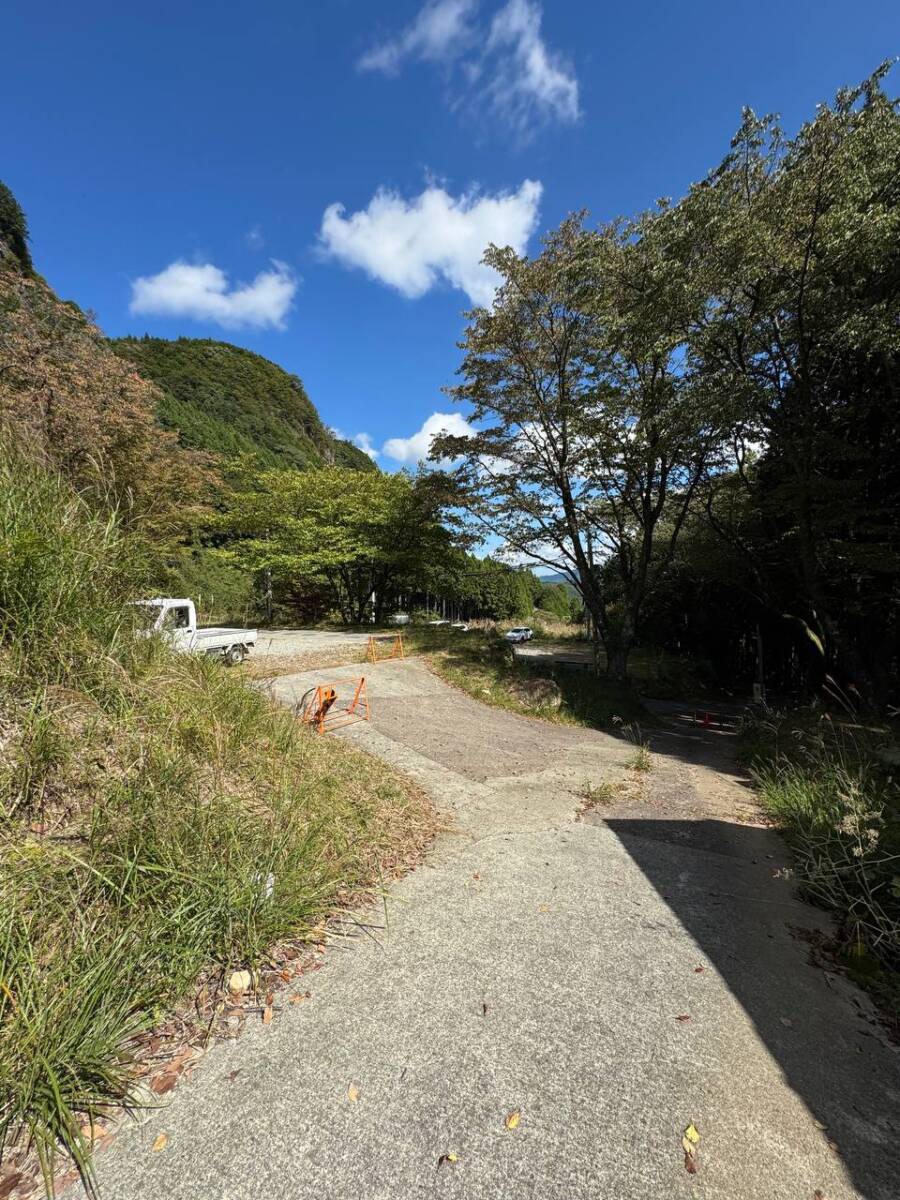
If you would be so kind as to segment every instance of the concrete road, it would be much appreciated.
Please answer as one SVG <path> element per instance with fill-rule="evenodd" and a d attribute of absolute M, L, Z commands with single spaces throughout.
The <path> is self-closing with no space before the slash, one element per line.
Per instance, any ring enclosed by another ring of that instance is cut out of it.
<path fill-rule="evenodd" d="M 295 629 L 279 629 L 275 630 L 259 629 L 257 641 L 253 651 L 254 657 L 265 656 L 282 656 L 333 649 L 340 646 L 355 645 L 367 645 L 370 633 Z"/>
<path fill-rule="evenodd" d="M 629 744 L 588 730 L 550 726 L 481 705 L 442 684 L 415 661 L 380 663 L 368 676 L 374 719 L 341 735 L 416 777 L 453 820 L 427 864 L 391 888 L 388 898 L 330 940 L 325 968 L 299 985 L 313 996 L 297 1007 L 280 997 L 274 1022 L 212 1049 L 196 1072 L 147 1123 L 125 1130 L 97 1163 L 108 1200 L 411 1200 L 422 1196 L 473 1200 L 675 1200 L 683 1196 L 723 1200 L 896 1200 L 900 1192 L 900 1083 L 897 1052 L 887 1045 L 864 997 L 844 980 L 810 964 L 803 931 L 821 927 L 823 917 L 793 897 L 782 843 L 752 818 L 752 799 L 733 768 L 723 733 L 657 734 L 652 773 L 641 779 L 628 769 Z M 349 682 L 358 666 L 277 679 L 271 687 L 287 703 L 317 682 Z M 610 806 L 579 814 L 579 790 L 625 780 Z M 686 1170 L 681 1135 L 692 1122 L 701 1133 L 692 1174 Z M 154 1138 L 165 1132 L 166 1149 L 153 1152 Z"/>

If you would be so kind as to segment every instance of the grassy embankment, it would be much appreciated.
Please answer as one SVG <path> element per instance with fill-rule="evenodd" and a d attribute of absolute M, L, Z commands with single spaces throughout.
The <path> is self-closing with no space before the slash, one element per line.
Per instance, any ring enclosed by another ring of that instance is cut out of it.
<path fill-rule="evenodd" d="M 134 638 L 126 599 L 142 592 L 141 554 L 113 517 L 100 516 L 57 477 L 0 455 L 0 1178 L 5 1186 L 37 1156 L 49 1190 L 63 1149 L 90 1183 L 90 1129 L 139 1094 L 138 1041 L 204 978 L 214 991 L 233 968 L 258 968 L 279 938 L 309 936 L 341 898 L 370 889 L 420 852 L 430 836 L 433 818 L 423 798 L 390 770 L 332 740 L 317 738 L 216 662 L 174 655 L 156 643 Z"/>
<path fill-rule="evenodd" d="M 797 876 L 806 897 L 834 913 L 839 926 L 834 950 L 849 973 L 871 990 L 900 1036 L 900 784 L 897 777 L 896 731 L 887 726 L 863 726 L 846 716 L 804 711 L 746 722 L 741 735 L 742 754 L 753 770 L 763 806 L 785 833 L 793 849 Z"/>

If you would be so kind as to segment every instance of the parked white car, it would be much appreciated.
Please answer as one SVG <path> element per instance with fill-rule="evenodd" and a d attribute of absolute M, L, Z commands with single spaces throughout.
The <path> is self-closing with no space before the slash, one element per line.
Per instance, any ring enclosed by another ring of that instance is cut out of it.
<path fill-rule="evenodd" d="M 456 621 L 451 624 L 451 628 L 458 631 L 463 632 L 469 632 L 469 627 L 468 623 L 461 621 Z"/>
<path fill-rule="evenodd" d="M 533 638 L 533 630 L 529 627 L 515 627 L 507 632 L 505 636 L 506 640 L 513 643 L 521 643 L 529 640 Z"/>
<path fill-rule="evenodd" d="M 195 604 L 192 600 L 183 598 L 159 598 L 134 602 L 137 606 L 147 610 L 147 618 L 144 629 L 145 635 L 160 634 L 179 652 L 211 654 L 220 655 L 230 666 L 242 662 L 256 642 L 258 630 L 218 627 L 198 628 Z"/>
<path fill-rule="evenodd" d="M 410 617 L 408 613 L 399 611 L 388 616 L 387 620 L 387 624 L 391 626 L 405 626 L 410 624 Z"/>

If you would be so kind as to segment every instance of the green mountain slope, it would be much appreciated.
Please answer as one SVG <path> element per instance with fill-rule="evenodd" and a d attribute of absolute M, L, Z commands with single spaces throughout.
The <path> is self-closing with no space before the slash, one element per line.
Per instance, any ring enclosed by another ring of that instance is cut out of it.
<path fill-rule="evenodd" d="M 215 340 L 182 338 L 172 341 L 148 336 L 113 340 L 110 345 L 122 357 L 133 361 L 141 375 L 157 384 L 163 394 L 158 406 L 158 418 L 164 427 L 177 431 L 182 445 L 231 457 L 243 453 L 255 453 L 268 465 L 302 469 L 331 463 L 362 470 L 375 469 L 369 457 L 350 443 L 335 438 L 325 427 L 299 379 L 272 362 L 246 349 Z"/>

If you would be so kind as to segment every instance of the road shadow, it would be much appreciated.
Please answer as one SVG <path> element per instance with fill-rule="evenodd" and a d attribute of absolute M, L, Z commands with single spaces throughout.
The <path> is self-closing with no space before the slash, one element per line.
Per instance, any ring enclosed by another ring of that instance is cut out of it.
<path fill-rule="evenodd" d="M 825 926 L 825 915 L 798 901 L 778 869 L 790 856 L 773 830 L 717 820 L 626 819 L 609 818 L 605 822 L 729 987 L 792 1088 L 834 1144 L 856 1189 L 869 1200 L 896 1200 L 900 1194 L 900 1056 L 887 1042 L 866 998 L 846 980 L 813 964 L 801 930 Z"/>

